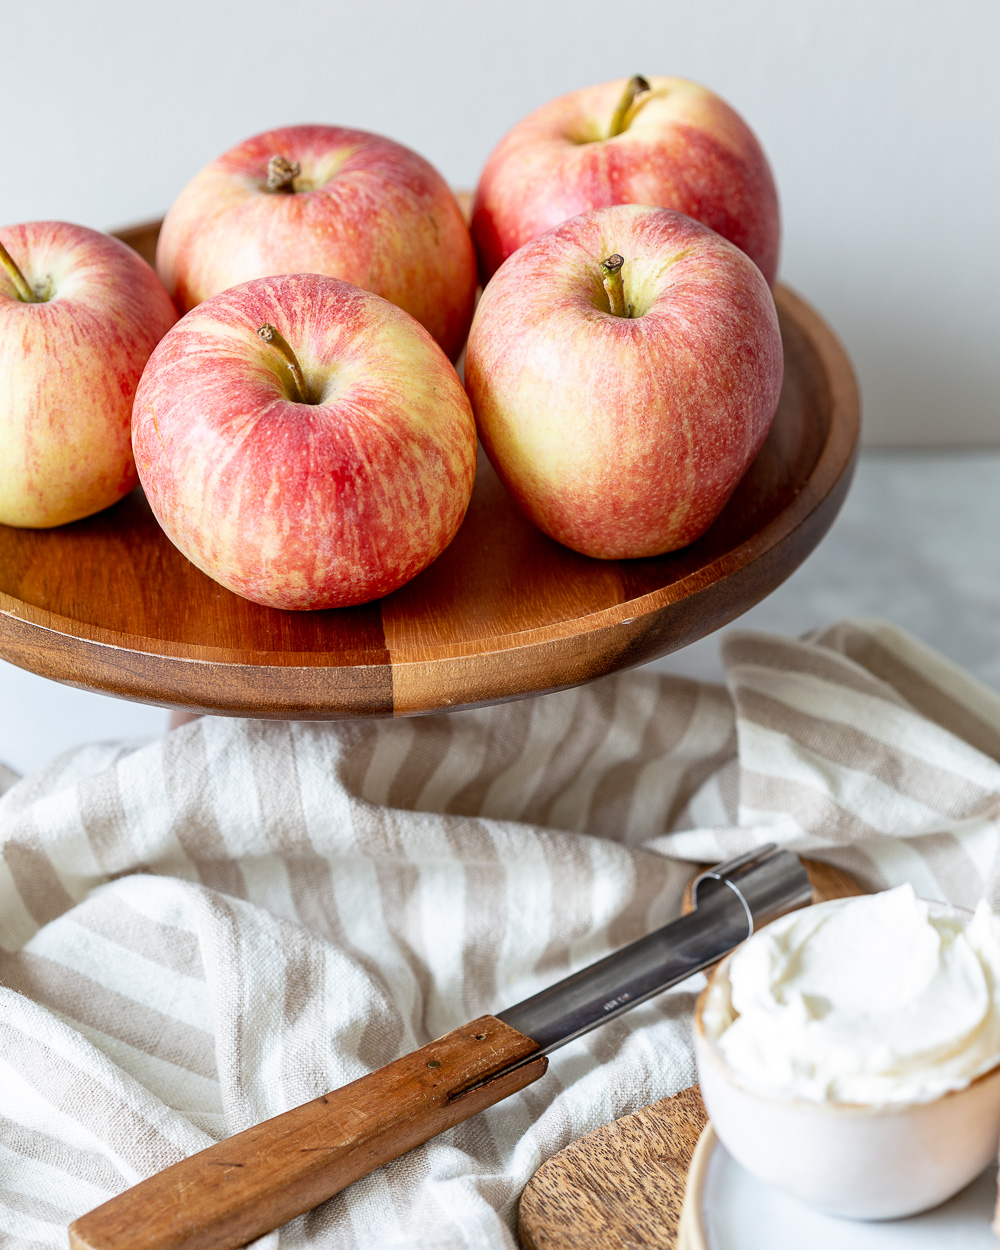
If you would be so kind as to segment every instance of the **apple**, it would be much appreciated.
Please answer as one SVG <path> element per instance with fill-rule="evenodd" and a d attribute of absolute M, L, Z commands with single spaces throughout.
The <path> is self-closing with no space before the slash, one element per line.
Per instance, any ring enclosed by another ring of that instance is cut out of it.
<path fill-rule="evenodd" d="M 435 559 L 455 535 L 467 509 L 475 474 L 476 432 L 469 401 L 450 362 L 428 333 L 409 315 L 386 300 L 338 279 L 311 273 L 261 278 L 222 292 L 195 307 L 166 335 L 150 358 L 136 394 L 133 415 L 133 444 L 138 472 L 152 511 L 169 538 L 189 560 L 225 587 L 262 605 L 289 609 L 331 608 L 366 602 L 395 590 Z"/>
<path fill-rule="evenodd" d="M 157 271 L 183 313 L 226 288 L 257 278 L 278 273 L 313 272 L 341 278 L 384 297 L 414 316 L 433 336 L 452 360 L 461 353 L 471 320 L 477 281 L 475 255 L 469 231 L 455 196 L 436 170 L 414 151 L 383 137 L 357 130 L 317 125 L 302 125 L 273 130 L 248 139 L 204 168 L 182 191 L 165 218 L 157 246 Z"/>
<path fill-rule="evenodd" d="M 541 106 L 511 129 L 489 156 L 476 191 L 471 224 L 484 284 L 506 258 L 529 240 L 580 212 L 630 202 L 671 208 L 703 222 L 747 253 L 772 285 L 777 273 L 780 227 L 777 194 L 767 159 L 753 133 L 731 107 L 709 90 L 679 77 L 634 78 L 578 90 Z"/>
<path fill-rule="evenodd" d="M 133 396 L 150 352 L 177 319 L 175 308 L 151 267 L 123 243 L 86 227 L 60 222 L 36 222 L 0 228 L 0 524 L 31 528 L 59 526 L 104 509 L 132 490 L 137 481 L 130 443 L 130 420 Z"/>
<path fill-rule="evenodd" d="M 772 294 L 760 271 L 744 253 L 693 219 L 668 209 L 625 205 L 583 213 L 526 244 L 502 265 L 484 291 L 472 327 L 466 355 L 466 382 L 483 445 L 509 492 L 531 520 L 552 538 L 579 552 L 601 558 L 649 557 L 690 544 L 710 526 L 761 447 L 777 409 L 783 374 L 783 351 Z"/>

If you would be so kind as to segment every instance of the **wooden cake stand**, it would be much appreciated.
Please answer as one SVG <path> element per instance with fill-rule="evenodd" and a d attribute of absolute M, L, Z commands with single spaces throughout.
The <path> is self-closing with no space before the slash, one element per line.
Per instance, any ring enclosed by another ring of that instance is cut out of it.
<path fill-rule="evenodd" d="M 678 649 L 725 625 L 776 588 L 810 553 L 831 525 L 847 490 L 858 442 L 860 402 L 850 361 L 823 320 L 793 292 L 780 286 L 775 292 L 785 349 L 785 385 L 770 437 L 718 520 L 703 538 L 683 551 L 653 559 L 604 562 L 580 556 L 548 539 L 520 514 L 482 458 L 469 512 L 455 540 L 438 560 L 409 584 L 378 602 L 351 609 L 294 613 L 260 607 L 226 591 L 185 560 L 160 531 L 140 490 L 96 516 L 53 530 L 21 530 L 0 526 L 0 657 L 41 675 L 94 691 L 173 708 L 259 718 L 329 719 L 426 713 L 498 702 L 572 686 Z M 158 224 L 123 231 L 119 236 L 152 261 Z"/>

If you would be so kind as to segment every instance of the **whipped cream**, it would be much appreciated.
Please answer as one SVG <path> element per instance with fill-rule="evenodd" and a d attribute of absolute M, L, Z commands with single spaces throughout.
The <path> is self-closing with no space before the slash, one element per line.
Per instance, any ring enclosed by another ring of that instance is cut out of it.
<path fill-rule="evenodd" d="M 983 900 L 971 917 L 917 899 L 911 886 L 906 885 L 875 895 L 823 903 L 782 917 L 751 937 L 731 958 L 727 975 L 713 978 L 702 1009 L 703 1028 L 735 1077 L 749 1088 L 776 1096 L 872 1105 L 925 1101 L 966 1085 L 1000 1061 L 1000 919 Z"/>

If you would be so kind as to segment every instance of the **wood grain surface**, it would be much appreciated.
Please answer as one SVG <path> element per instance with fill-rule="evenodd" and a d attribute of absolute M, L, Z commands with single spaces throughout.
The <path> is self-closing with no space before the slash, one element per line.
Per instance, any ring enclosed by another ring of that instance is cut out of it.
<path fill-rule="evenodd" d="M 55 530 L 21 530 L 0 526 L 0 656 L 36 673 L 84 688 L 185 710 L 268 718 L 330 719 L 424 713 L 492 703 L 574 685 L 676 650 L 723 626 L 772 591 L 804 560 L 830 526 L 847 490 L 858 441 L 859 397 L 850 363 L 834 336 L 813 309 L 780 286 L 776 293 L 785 351 L 785 384 L 771 435 L 719 519 L 702 539 L 683 551 L 652 559 L 601 562 L 574 553 L 547 538 L 521 515 L 482 456 L 469 513 L 455 540 L 437 561 L 405 587 L 371 605 L 334 611 L 288 612 L 260 607 L 226 591 L 185 560 L 160 531 L 140 490 L 98 515 Z M 152 257 L 158 227 L 156 223 L 119 233 L 146 258 Z"/>
<path fill-rule="evenodd" d="M 517 1233 L 526 1250 L 674 1250 L 691 1157 L 708 1117 L 696 1086 L 625 1117 L 577 1141 L 546 1162 L 534 1176 L 520 1198 Z"/>
<path fill-rule="evenodd" d="M 519 1206 L 518 1233 L 524 1250 L 667 1250 L 676 1250 L 688 1168 L 707 1117 L 697 1085 L 605 1126 L 576 1141 L 543 1164 L 523 1191 Z M 851 875 L 831 865 L 803 859 L 814 889 L 814 902 L 865 893 Z M 684 895 L 683 912 L 691 911 L 691 885 Z"/>
<path fill-rule="evenodd" d="M 529 1061 L 538 1044 L 492 1016 L 484 1016 L 335 1091 L 228 1138 L 160 1172 L 76 1220 L 69 1228 L 70 1250 L 226 1250 L 242 1246 L 322 1202 L 385 1163 L 530 1084 L 545 1072 L 548 1061 L 543 1057 Z M 497 1076 L 509 1065 L 528 1059 L 523 1065 Z"/>

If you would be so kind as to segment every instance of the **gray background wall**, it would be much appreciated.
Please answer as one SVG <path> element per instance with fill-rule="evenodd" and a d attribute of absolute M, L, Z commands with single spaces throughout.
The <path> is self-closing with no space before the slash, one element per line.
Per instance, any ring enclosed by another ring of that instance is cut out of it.
<path fill-rule="evenodd" d="M 782 197 L 785 225 L 782 277 L 815 303 L 845 339 L 862 379 L 869 444 L 999 444 L 1000 205 L 1000 4 L 995 0 L 569 0 L 349 0 L 91 0 L 34 0 L 3 6 L 3 71 L 0 77 L 6 171 L 0 178 L 0 222 L 62 217 L 103 229 L 160 215 L 194 171 L 242 138 L 271 126 L 310 120 L 356 125 L 392 136 L 426 155 L 456 186 L 473 187 L 487 153 L 512 123 L 545 100 L 581 85 L 635 72 L 679 74 L 710 85 L 745 115 L 770 154 Z"/>

